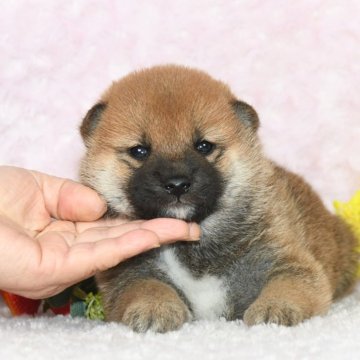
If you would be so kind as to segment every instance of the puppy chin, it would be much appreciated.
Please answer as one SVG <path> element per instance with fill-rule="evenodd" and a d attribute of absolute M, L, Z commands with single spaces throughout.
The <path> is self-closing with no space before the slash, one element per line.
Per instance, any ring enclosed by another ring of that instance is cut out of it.
<path fill-rule="evenodd" d="M 172 205 L 174 206 L 169 206 L 161 210 L 160 215 L 162 217 L 167 217 L 174 218 L 182 220 L 189 221 L 191 220 L 195 213 L 195 210 L 193 206 L 187 205 Z"/>

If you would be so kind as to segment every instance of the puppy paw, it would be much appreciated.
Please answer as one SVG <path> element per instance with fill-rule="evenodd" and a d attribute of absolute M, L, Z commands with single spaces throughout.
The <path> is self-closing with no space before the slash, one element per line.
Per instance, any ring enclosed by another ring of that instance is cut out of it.
<path fill-rule="evenodd" d="M 297 304 L 286 301 L 276 300 L 270 301 L 257 301 L 254 303 L 246 310 L 243 318 L 245 323 L 250 326 L 265 323 L 272 323 L 280 325 L 291 326 L 296 325 L 304 320 L 308 317 L 304 312 Z"/>
<path fill-rule="evenodd" d="M 156 332 L 163 333 L 179 329 L 184 323 L 190 320 L 191 315 L 188 309 L 184 303 L 180 301 L 166 302 L 162 303 L 158 302 L 154 299 L 150 302 L 145 299 L 140 299 L 133 302 L 125 311 L 123 315 L 122 322 L 137 332 L 145 332 L 149 330 Z"/>
<path fill-rule="evenodd" d="M 184 301 L 173 287 L 156 279 L 142 279 L 131 283 L 116 297 L 111 293 L 103 292 L 105 316 L 107 321 L 114 321 L 123 323 L 132 329 L 137 332 L 145 332 L 149 330 L 162 333 L 175 330 L 179 328 L 186 322 L 191 320 L 192 316 L 190 311 Z"/>

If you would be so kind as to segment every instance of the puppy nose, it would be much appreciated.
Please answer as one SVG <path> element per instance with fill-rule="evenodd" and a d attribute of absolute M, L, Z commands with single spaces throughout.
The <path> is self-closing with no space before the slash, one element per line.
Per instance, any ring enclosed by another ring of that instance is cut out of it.
<path fill-rule="evenodd" d="M 188 191 L 191 185 L 190 181 L 187 178 L 183 177 L 175 177 L 168 180 L 165 186 L 165 189 L 168 193 L 176 196 L 179 197 Z"/>

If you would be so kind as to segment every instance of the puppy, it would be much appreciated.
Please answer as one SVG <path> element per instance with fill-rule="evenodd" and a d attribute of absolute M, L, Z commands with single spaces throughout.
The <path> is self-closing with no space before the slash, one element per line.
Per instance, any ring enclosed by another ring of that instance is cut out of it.
<path fill-rule="evenodd" d="M 197 222 L 201 225 L 202 233 L 200 241 L 195 243 L 181 242 L 150 251 L 97 275 L 97 280 L 102 296 L 107 320 L 122 322 L 138 332 L 152 331 L 165 332 L 177 329 L 186 322 L 196 319 L 215 319 L 223 316 L 226 320 L 243 319 L 246 324 L 274 323 L 282 325 L 294 325 L 313 316 L 325 313 L 333 300 L 349 291 L 354 283 L 357 260 L 354 251 L 355 239 L 345 224 L 326 210 L 319 198 L 302 178 L 280 167 L 264 156 L 257 134 L 259 123 L 257 114 L 251 106 L 236 99 L 227 86 L 200 71 L 177 66 L 159 66 L 130 74 L 112 85 L 93 108 L 89 110 L 81 126 L 81 134 L 88 150 L 80 168 L 82 181 L 100 193 L 108 203 L 108 215 L 139 219 L 170 217 Z"/>

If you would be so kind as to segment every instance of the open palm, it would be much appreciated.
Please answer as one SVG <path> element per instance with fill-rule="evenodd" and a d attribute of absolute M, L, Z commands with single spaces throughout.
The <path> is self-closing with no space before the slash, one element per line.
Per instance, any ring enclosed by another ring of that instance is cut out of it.
<path fill-rule="evenodd" d="M 69 286 L 93 275 L 95 272 L 105 270 L 136 254 L 174 240 L 194 240 L 199 238 L 199 229 L 197 225 L 173 219 L 156 219 L 148 221 L 110 220 L 98 220 L 106 210 L 105 204 L 93 190 L 72 181 L 54 177 L 37 172 L 13 167 L 0 166 L 0 289 L 31 298 L 44 298 L 60 292 Z"/>

